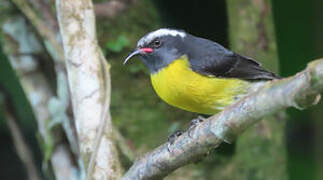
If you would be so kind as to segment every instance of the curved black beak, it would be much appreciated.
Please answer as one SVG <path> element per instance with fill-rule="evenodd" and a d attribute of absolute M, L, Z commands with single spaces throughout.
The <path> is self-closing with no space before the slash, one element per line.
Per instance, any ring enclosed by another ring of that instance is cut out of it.
<path fill-rule="evenodd" d="M 139 49 L 137 48 L 129 54 L 126 58 L 123 63 L 125 65 L 128 61 L 128 60 L 137 55 L 141 54 L 142 51 Z"/>

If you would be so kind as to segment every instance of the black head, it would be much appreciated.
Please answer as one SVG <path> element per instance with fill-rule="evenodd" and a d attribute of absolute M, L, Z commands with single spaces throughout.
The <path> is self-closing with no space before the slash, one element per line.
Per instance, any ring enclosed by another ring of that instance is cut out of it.
<path fill-rule="evenodd" d="M 185 54 L 184 49 L 184 40 L 188 34 L 183 31 L 171 29 L 167 29 L 163 28 L 149 33 L 143 37 L 138 41 L 137 46 L 133 52 L 129 54 L 127 58 L 125 59 L 124 64 L 131 58 L 137 55 L 139 55 L 144 64 L 148 67 L 151 73 L 155 73 L 172 62 L 172 61 Z"/>

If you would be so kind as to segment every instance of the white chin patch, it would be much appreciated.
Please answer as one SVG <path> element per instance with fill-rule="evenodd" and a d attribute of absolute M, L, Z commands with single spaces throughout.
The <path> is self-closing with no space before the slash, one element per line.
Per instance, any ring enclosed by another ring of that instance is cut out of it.
<path fill-rule="evenodd" d="M 158 37 L 168 36 L 168 35 L 176 37 L 177 36 L 179 36 L 183 38 L 186 36 L 186 33 L 182 31 L 175 30 L 171 29 L 163 28 L 149 33 L 138 41 L 137 46 L 137 47 L 142 46 L 145 44 L 148 44 L 153 40 Z"/>

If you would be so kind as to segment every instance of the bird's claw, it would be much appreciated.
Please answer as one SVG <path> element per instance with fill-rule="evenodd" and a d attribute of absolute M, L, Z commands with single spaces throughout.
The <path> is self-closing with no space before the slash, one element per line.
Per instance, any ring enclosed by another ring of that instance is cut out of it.
<path fill-rule="evenodd" d="M 168 152 L 172 152 L 170 150 L 171 145 L 175 142 L 177 138 L 183 134 L 183 131 L 179 130 L 176 131 L 172 134 L 168 136 L 168 145 L 167 146 Z"/>
<path fill-rule="evenodd" d="M 173 134 L 172 134 L 168 136 L 168 144 L 167 146 L 168 152 L 171 152 L 170 148 L 174 143 L 178 137 L 182 135 L 184 132 L 180 130 L 175 131 Z M 191 133 L 194 128 L 199 124 L 205 120 L 205 118 L 201 116 L 198 116 L 198 117 L 192 120 L 190 124 L 190 126 L 187 131 L 189 137 L 192 138 Z"/>
<path fill-rule="evenodd" d="M 192 138 L 191 133 L 194 128 L 199 124 L 205 120 L 205 118 L 201 116 L 198 116 L 198 117 L 192 120 L 189 127 L 187 131 L 188 132 L 188 136 L 191 138 Z"/>

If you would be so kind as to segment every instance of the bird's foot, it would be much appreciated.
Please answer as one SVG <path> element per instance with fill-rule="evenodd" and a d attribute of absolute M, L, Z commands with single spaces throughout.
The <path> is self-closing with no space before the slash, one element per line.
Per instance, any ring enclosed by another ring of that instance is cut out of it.
<path fill-rule="evenodd" d="M 198 117 L 192 120 L 189 127 L 187 131 L 188 132 L 188 136 L 191 138 L 192 138 L 191 134 L 192 130 L 194 130 L 198 124 L 199 124 L 205 120 L 206 120 L 205 118 L 199 115 Z"/>
<path fill-rule="evenodd" d="M 183 131 L 179 130 L 176 131 L 172 134 L 168 136 L 168 144 L 167 146 L 168 152 L 172 152 L 170 150 L 171 145 L 173 145 L 177 138 L 183 134 Z"/>

